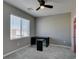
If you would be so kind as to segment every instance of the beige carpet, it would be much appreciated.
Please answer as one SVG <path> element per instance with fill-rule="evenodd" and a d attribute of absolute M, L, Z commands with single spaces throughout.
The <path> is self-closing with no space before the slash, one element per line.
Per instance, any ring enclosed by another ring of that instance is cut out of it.
<path fill-rule="evenodd" d="M 10 55 L 4 58 L 5 59 L 76 59 L 75 55 L 69 48 L 58 46 L 56 46 L 52 44 L 50 46 L 46 48 L 47 47 L 43 47 L 43 51 L 41 52 L 36 50 L 36 47 L 27 47 L 23 49 L 22 48 L 19 52 L 18 50 L 17 52 Z"/>

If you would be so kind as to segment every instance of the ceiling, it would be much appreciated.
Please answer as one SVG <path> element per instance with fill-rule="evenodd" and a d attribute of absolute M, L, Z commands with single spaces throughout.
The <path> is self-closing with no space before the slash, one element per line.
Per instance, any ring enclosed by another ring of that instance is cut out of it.
<path fill-rule="evenodd" d="M 51 9 L 45 8 L 46 9 L 41 9 L 37 11 L 36 10 L 37 7 L 39 7 L 39 4 L 37 0 L 3 0 L 6 2 L 24 11 L 35 17 L 37 17 L 46 16 L 59 14 L 71 12 L 72 4 L 72 0 L 45 0 L 47 5 L 48 4 L 55 6 Z"/>

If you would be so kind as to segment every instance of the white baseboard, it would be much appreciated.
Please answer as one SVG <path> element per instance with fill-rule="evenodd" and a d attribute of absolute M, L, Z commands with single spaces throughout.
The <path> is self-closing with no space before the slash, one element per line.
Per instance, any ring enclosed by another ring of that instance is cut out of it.
<path fill-rule="evenodd" d="M 62 45 L 53 44 L 49 44 L 55 46 L 63 47 L 71 49 L 71 47 Z"/>
<path fill-rule="evenodd" d="M 13 53 L 15 53 L 15 52 L 27 47 L 32 46 L 29 44 L 25 46 L 12 51 L 3 55 L 3 57 L 5 57 Z M 62 45 L 50 44 L 52 47 L 52 45 L 55 46 L 63 47 L 71 49 L 70 48 L 72 47 Z"/>
<path fill-rule="evenodd" d="M 16 52 L 17 51 L 18 51 L 22 49 L 30 46 L 30 44 L 29 44 L 25 46 L 12 51 L 3 55 L 3 57 L 5 57 L 11 54 Z"/>

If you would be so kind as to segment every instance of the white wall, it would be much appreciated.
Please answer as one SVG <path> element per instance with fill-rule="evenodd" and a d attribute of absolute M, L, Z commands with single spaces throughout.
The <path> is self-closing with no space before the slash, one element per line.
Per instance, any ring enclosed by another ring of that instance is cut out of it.
<path fill-rule="evenodd" d="M 38 18 L 36 20 L 36 31 L 37 29 L 36 34 L 38 36 L 49 36 L 51 38 L 50 41 L 51 43 L 55 44 L 59 44 L 64 45 L 71 46 L 71 14 L 69 13 L 65 13 L 67 14 L 62 14 L 51 16 L 44 17 Z"/>
<path fill-rule="evenodd" d="M 31 20 L 31 36 L 34 35 L 35 35 L 35 24 L 34 17 L 33 17 L 22 11 L 4 2 L 3 5 L 3 53 L 5 54 L 14 50 L 22 47 L 26 45 L 30 44 L 30 38 L 26 38 L 15 40 L 10 40 L 10 14 L 14 14 L 18 16 L 20 16 L 27 19 Z"/>

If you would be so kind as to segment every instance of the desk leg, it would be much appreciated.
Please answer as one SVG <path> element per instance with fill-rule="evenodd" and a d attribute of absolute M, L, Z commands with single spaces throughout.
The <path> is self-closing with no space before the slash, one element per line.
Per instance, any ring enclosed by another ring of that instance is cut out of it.
<path fill-rule="evenodd" d="M 46 39 L 46 47 L 50 46 L 49 45 L 49 39 Z"/>
<path fill-rule="evenodd" d="M 36 39 L 35 38 L 31 38 L 31 45 L 35 45 L 36 43 Z"/>

